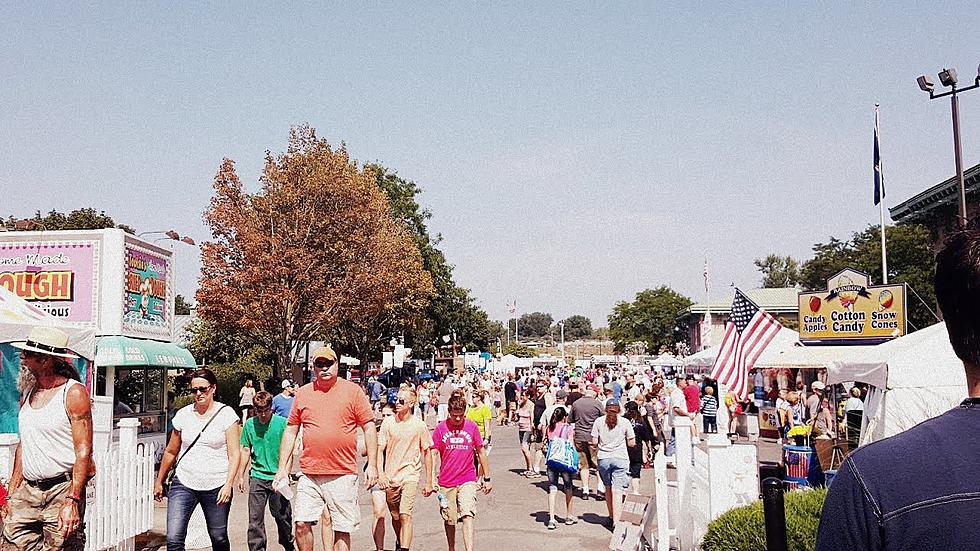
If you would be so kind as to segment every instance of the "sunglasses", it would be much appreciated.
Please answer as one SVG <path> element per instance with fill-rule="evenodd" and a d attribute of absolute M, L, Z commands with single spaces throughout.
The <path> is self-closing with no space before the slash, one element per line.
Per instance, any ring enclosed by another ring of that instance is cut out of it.
<path fill-rule="evenodd" d="M 335 360 L 329 359 L 325 359 L 319 360 L 314 361 L 314 366 L 321 368 L 330 368 L 335 364 Z"/>
<path fill-rule="evenodd" d="M 407 402 L 407 400 L 405 399 L 399 398 L 398 400 L 397 398 L 397 403 L 401 405 L 405 405 Z"/>
<path fill-rule="evenodd" d="M 193 394 L 202 394 L 206 393 L 210 390 L 211 386 L 207 386 L 205 387 L 194 387 L 190 388 L 190 392 Z"/>

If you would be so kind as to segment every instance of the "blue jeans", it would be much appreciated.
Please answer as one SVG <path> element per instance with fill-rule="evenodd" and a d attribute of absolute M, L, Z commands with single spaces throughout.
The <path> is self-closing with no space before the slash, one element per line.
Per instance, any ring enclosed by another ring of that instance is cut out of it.
<path fill-rule="evenodd" d="M 217 497 L 221 487 L 204 491 L 193 490 L 181 484 L 178 478 L 174 476 L 168 495 L 167 522 L 167 551 L 184 551 L 188 525 L 192 512 L 199 503 L 204 514 L 212 546 L 213 551 L 230 551 L 230 545 L 227 528 L 231 502 L 221 505 L 217 505 Z"/>

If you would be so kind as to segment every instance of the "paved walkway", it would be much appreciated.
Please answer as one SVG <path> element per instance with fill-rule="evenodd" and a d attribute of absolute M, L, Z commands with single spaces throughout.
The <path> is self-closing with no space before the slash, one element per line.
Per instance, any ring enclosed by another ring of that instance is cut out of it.
<path fill-rule="evenodd" d="M 489 497 L 479 493 L 476 521 L 476 548 L 481 549 L 516 550 L 578 549 L 597 550 L 607 548 L 611 532 L 602 524 L 606 517 L 605 501 L 581 500 L 578 480 L 572 510 L 579 523 L 570 527 L 560 523 L 557 530 L 547 530 L 547 481 L 546 477 L 530 480 L 520 475 L 524 466 L 523 457 L 519 448 L 516 428 L 512 426 L 493 426 L 492 451 L 489 458 L 494 488 Z M 416 503 L 415 539 L 412 548 L 422 550 L 446 549 L 445 535 L 436 497 L 424 498 L 420 494 Z M 246 533 L 248 520 L 246 495 L 235 492 L 229 524 L 232 550 L 247 550 Z M 356 550 L 373 550 L 373 543 L 369 525 L 372 517 L 370 494 L 362 489 L 360 496 L 362 524 L 352 538 L 352 548 Z M 163 535 L 166 530 L 166 500 L 155 509 L 154 533 Z M 654 489 L 653 470 L 643 470 L 641 480 L 641 492 L 652 496 Z M 266 514 L 267 533 L 274 543 L 275 528 L 271 515 Z M 386 535 L 386 550 L 394 549 L 394 537 L 388 521 Z M 556 509 L 556 517 L 564 519 L 563 494 L 559 494 Z M 462 549 L 461 530 L 457 535 L 458 549 Z M 271 545 L 269 549 L 278 549 L 279 545 Z M 317 550 L 322 549 L 317 540 Z"/>

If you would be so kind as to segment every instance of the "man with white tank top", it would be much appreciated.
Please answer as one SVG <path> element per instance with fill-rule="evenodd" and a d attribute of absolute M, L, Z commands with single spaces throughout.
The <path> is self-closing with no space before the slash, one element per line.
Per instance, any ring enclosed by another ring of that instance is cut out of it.
<path fill-rule="evenodd" d="M 49 327 L 35 327 L 26 342 L 12 344 L 20 350 L 21 365 L 27 370 L 29 383 L 24 389 L 19 418 L 20 442 L 16 451 L 10 485 L 10 514 L 4 521 L 0 551 L 31 549 L 56 550 L 84 550 L 84 520 L 85 484 L 92 475 L 92 419 L 89 395 L 70 360 L 78 357 L 68 351 L 68 337 L 63 331 Z"/>

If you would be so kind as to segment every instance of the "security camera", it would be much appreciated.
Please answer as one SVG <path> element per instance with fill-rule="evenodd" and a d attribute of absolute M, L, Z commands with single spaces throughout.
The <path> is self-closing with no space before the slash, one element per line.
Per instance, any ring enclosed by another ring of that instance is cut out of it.
<path fill-rule="evenodd" d="M 951 87 L 957 85 L 957 74 L 955 69 L 949 68 L 943 68 L 945 69 L 938 74 L 941 84 L 946 87 Z"/>
<path fill-rule="evenodd" d="M 932 92 L 934 88 L 934 83 L 930 77 L 924 75 L 918 77 L 917 80 L 919 86 L 922 91 L 928 92 Z"/>

